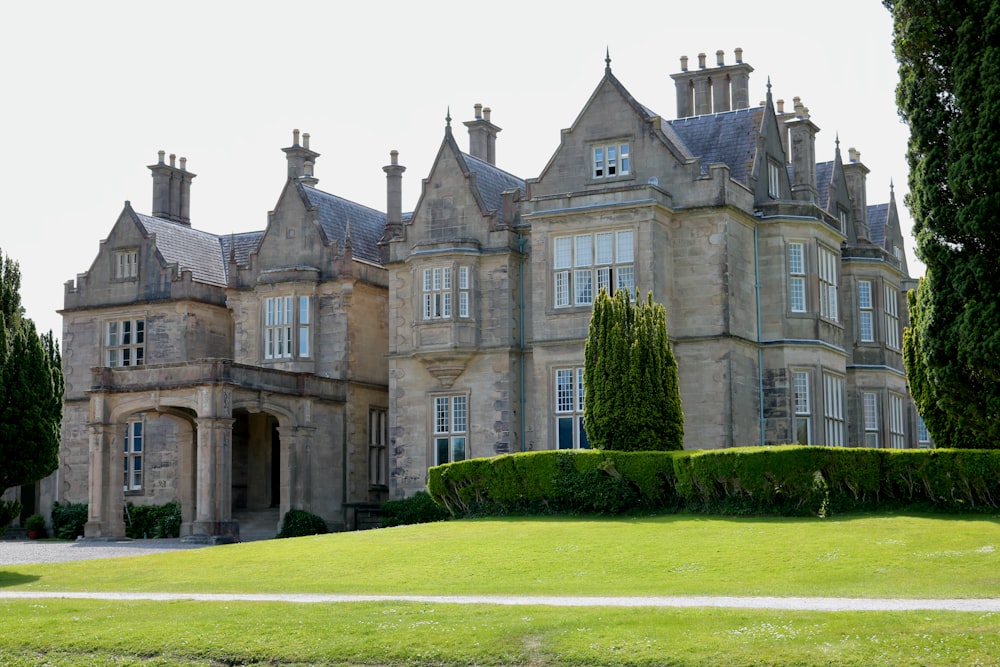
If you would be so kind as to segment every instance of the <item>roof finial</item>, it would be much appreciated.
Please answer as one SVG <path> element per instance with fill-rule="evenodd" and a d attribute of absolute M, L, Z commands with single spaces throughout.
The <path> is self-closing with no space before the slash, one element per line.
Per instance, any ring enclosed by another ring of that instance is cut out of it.
<path fill-rule="evenodd" d="M 345 241 L 344 246 L 345 250 L 350 251 L 353 246 L 351 236 L 350 223 L 350 219 L 351 218 L 347 217 L 345 223 Z"/>
<path fill-rule="evenodd" d="M 234 265 L 236 262 L 235 249 L 235 233 L 231 232 L 230 240 L 230 244 L 229 263 Z"/>
<path fill-rule="evenodd" d="M 837 131 L 835 135 L 835 144 L 836 150 L 839 154 L 840 148 L 839 131 Z"/>
<path fill-rule="evenodd" d="M 772 84 L 771 83 L 770 76 L 768 76 L 766 86 L 768 95 L 771 95 Z"/>
<path fill-rule="evenodd" d="M 894 196 L 894 182 L 892 178 L 890 180 L 890 197 Z"/>
<path fill-rule="evenodd" d="M 605 61 L 606 65 L 605 74 L 611 74 L 611 69 L 610 65 L 611 61 L 610 56 L 609 47 L 606 47 L 606 56 Z"/>

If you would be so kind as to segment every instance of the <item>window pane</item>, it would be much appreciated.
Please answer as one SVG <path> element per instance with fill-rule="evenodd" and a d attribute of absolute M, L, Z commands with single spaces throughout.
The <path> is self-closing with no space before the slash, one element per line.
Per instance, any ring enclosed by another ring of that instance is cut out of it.
<path fill-rule="evenodd" d="M 591 266 L 593 254 L 592 248 L 593 240 L 592 235 L 580 235 L 575 237 L 575 266 L 580 267 Z"/>
<path fill-rule="evenodd" d="M 633 233 L 631 229 L 617 232 L 617 263 L 631 263 L 634 261 L 633 242 Z"/>
<path fill-rule="evenodd" d="M 618 277 L 616 289 L 626 289 L 630 294 L 634 293 L 635 283 L 633 267 L 629 266 L 619 267 L 616 272 Z"/>
<path fill-rule="evenodd" d="M 450 421 L 449 414 L 449 401 L 447 397 L 437 397 L 435 400 L 435 433 L 448 433 Z"/>
<path fill-rule="evenodd" d="M 459 289 L 469 289 L 469 268 L 464 266 L 459 268 Z"/>
<path fill-rule="evenodd" d="M 573 412 L 574 406 L 573 373 L 572 369 L 558 369 L 556 372 L 556 408 L 557 412 Z"/>
<path fill-rule="evenodd" d="M 469 293 L 464 291 L 459 293 L 459 317 L 469 317 Z"/>
<path fill-rule="evenodd" d="M 598 264 L 611 264 L 613 260 L 613 234 L 609 232 L 595 234 L 595 245 L 596 253 L 595 262 Z"/>
<path fill-rule="evenodd" d="M 554 268 L 558 269 L 571 267 L 572 261 L 572 240 L 569 236 L 555 239 L 554 250 Z"/>
<path fill-rule="evenodd" d="M 579 445 L 580 449 L 590 449 L 589 440 L 588 440 L 584 426 L 583 417 L 578 417 L 578 425 L 580 441 Z"/>
<path fill-rule="evenodd" d="M 439 438 L 435 440 L 435 464 L 440 465 L 449 462 L 449 442 L 448 438 Z"/>
<path fill-rule="evenodd" d="M 298 355 L 301 357 L 309 357 L 309 327 L 299 327 L 298 342 Z"/>
<path fill-rule="evenodd" d="M 310 312 L 309 303 L 310 299 L 307 296 L 299 297 L 299 324 L 309 324 L 309 310 Z"/>
<path fill-rule="evenodd" d="M 789 279 L 790 301 L 790 310 L 793 312 L 805 312 L 805 287 L 804 278 L 794 276 Z"/>
<path fill-rule="evenodd" d="M 568 306 L 570 302 L 569 275 L 569 271 L 561 271 L 555 274 L 555 296 L 555 307 Z"/>
<path fill-rule="evenodd" d="M 871 281 L 860 281 L 858 284 L 858 292 L 859 308 L 866 309 L 872 309 L 872 302 Z"/>
<path fill-rule="evenodd" d="M 629 173 L 630 169 L 630 160 L 629 143 L 624 143 L 620 145 L 619 166 L 619 173 L 624 175 Z"/>
<path fill-rule="evenodd" d="M 802 243 L 789 243 L 788 248 L 789 273 L 795 275 L 800 275 L 804 274 L 803 247 Z"/>
<path fill-rule="evenodd" d="M 452 440 L 452 461 L 462 461 L 466 459 L 466 437 L 454 437 Z"/>
<path fill-rule="evenodd" d="M 576 305 L 587 305 L 593 303 L 594 294 L 593 291 L 593 272 L 589 269 L 584 270 L 578 270 L 574 272 L 575 302 Z"/>
<path fill-rule="evenodd" d="M 467 410 L 466 397 L 462 396 L 455 396 L 452 401 L 452 409 L 453 413 L 452 418 L 452 432 L 460 433 L 467 431 Z"/>
<path fill-rule="evenodd" d="M 574 417 L 562 417 L 557 419 L 557 443 L 558 449 L 573 449 L 573 427 Z"/>

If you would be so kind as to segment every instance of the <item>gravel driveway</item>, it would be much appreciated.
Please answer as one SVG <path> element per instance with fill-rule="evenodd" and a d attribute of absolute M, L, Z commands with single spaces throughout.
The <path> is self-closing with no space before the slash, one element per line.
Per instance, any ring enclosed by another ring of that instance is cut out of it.
<path fill-rule="evenodd" d="M 207 545 L 185 543 L 178 539 L 157 539 L 155 540 L 131 540 L 111 541 L 81 540 L 74 542 L 65 542 L 34 540 L 0 540 L 0 566 L 9 565 L 61 562 L 144 555 L 171 550 L 199 548 Z"/>

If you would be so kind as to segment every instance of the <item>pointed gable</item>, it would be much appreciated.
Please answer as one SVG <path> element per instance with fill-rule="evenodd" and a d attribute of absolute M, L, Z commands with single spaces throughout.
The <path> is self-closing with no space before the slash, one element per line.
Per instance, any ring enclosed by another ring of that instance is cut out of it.
<path fill-rule="evenodd" d="M 145 237 L 155 237 L 155 247 L 166 265 L 177 265 L 178 273 L 190 270 L 193 280 L 222 287 L 226 286 L 226 259 L 219 236 L 183 225 L 151 216 L 135 213 L 135 218 Z"/>
<path fill-rule="evenodd" d="M 349 232 L 353 257 L 375 263 L 381 262 L 377 243 L 383 234 L 386 222 L 386 214 L 340 197 L 322 191 L 310 186 L 298 184 L 299 191 L 309 207 L 315 207 L 318 211 L 319 223 L 328 243 L 336 242 L 342 247 L 346 246 Z"/>

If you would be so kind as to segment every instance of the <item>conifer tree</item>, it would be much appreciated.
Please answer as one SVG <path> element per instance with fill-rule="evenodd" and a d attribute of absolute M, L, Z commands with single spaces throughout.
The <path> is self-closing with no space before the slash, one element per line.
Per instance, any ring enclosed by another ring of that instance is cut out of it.
<path fill-rule="evenodd" d="M 677 373 L 677 365 L 667 337 L 665 309 L 648 294 L 646 302 L 632 301 L 627 290 L 619 290 L 611 297 L 603 288 L 595 301 L 585 351 L 584 384 L 585 388 L 584 423 L 589 443 L 597 449 L 628 450 L 674 450 L 683 448 L 683 415 Z"/>
<path fill-rule="evenodd" d="M 885 0 L 894 20 L 894 43 L 901 78 L 896 92 L 900 113 L 911 129 L 907 155 L 910 168 L 908 204 L 914 221 L 918 255 L 928 270 L 911 302 L 911 324 L 904 338 L 904 354 L 912 395 L 932 437 L 939 446 L 1000 447 L 1000 261 L 1000 225 L 997 220 L 1000 200 L 1000 53 L 1000 4 L 994 0 L 963 0 L 955 3 L 932 0 Z"/>
<path fill-rule="evenodd" d="M 20 299 L 20 266 L 0 251 L 0 493 L 9 488 L 33 483 L 53 472 L 57 468 L 64 382 L 59 351 L 52 332 L 40 337 L 32 320 L 24 317 Z M 13 504 L 0 508 L 0 515 L 10 515 Z"/>

